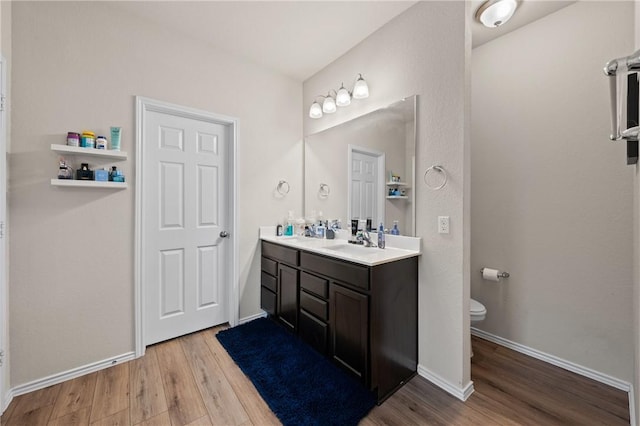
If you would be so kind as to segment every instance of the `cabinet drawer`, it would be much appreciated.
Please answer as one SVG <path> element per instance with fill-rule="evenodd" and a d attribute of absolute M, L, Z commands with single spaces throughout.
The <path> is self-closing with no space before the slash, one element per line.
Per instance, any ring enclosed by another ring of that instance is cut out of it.
<path fill-rule="evenodd" d="M 289 264 L 293 266 L 299 266 L 299 252 L 295 249 L 294 249 L 263 241 L 262 244 L 262 255 Z"/>
<path fill-rule="evenodd" d="M 320 278 L 304 272 L 301 273 L 300 281 L 301 287 L 311 293 L 313 293 L 323 298 L 328 298 L 328 282 L 326 279 Z"/>
<path fill-rule="evenodd" d="M 277 276 L 277 262 L 273 260 L 263 257 L 261 259 L 261 270 L 273 276 Z"/>
<path fill-rule="evenodd" d="M 302 268 L 311 271 L 327 276 L 338 281 L 364 289 L 369 291 L 369 268 L 342 261 L 305 252 L 302 252 L 300 256 L 300 263 Z"/>
<path fill-rule="evenodd" d="M 261 273 L 261 284 L 262 286 L 267 288 L 273 292 L 277 292 L 277 281 L 276 277 L 273 276 L 268 274 L 263 271 Z"/>
<path fill-rule="evenodd" d="M 313 314 L 324 321 L 328 321 L 328 302 L 320 299 L 304 291 L 300 291 L 300 307 Z"/>
<path fill-rule="evenodd" d="M 261 308 L 269 314 L 272 315 L 276 315 L 276 294 L 264 287 L 261 287 Z"/>
<path fill-rule="evenodd" d="M 323 354 L 327 354 L 327 348 L 329 339 L 328 336 L 328 325 L 318 320 L 304 311 L 300 311 L 299 326 L 299 334 L 300 338 L 319 352 Z"/>

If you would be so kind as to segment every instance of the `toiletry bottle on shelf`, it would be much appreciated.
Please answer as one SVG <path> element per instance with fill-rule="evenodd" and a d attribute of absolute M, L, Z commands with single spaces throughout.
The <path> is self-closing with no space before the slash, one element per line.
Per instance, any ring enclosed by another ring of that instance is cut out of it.
<path fill-rule="evenodd" d="M 283 234 L 283 228 L 281 224 L 279 222 L 276 227 L 276 236 L 282 236 Z"/>
<path fill-rule="evenodd" d="M 392 221 L 394 222 L 393 228 L 392 228 L 390 233 L 393 235 L 400 235 L 400 232 L 398 226 L 398 221 L 396 220 Z"/>
<path fill-rule="evenodd" d="M 378 239 L 377 246 L 378 244 L 378 248 L 383 249 L 385 248 L 385 241 L 384 226 L 382 222 L 381 221 L 378 231 L 378 236 L 377 234 Z"/>

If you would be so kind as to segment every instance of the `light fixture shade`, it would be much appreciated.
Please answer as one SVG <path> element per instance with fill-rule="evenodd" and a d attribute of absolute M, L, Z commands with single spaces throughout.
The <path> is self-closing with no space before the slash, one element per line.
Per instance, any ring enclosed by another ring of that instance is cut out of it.
<path fill-rule="evenodd" d="M 478 10 L 475 17 L 484 25 L 487 27 L 492 28 L 498 27 L 508 21 L 513 15 L 517 7 L 517 0 L 489 0 L 482 5 Z"/>
<path fill-rule="evenodd" d="M 336 112 L 336 108 L 337 109 L 335 100 L 330 96 L 326 96 L 324 100 L 322 106 L 322 110 L 323 112 L 328 114 Z"/>
<path fill-rule="evenodd" d="M 323 115 L 322 108 L 318 102 L 314 102 L 311 106 L 309 112 L 309 117 L 312 118 L 316 119 L 317 118 L 321 118 Z"/>
<path fill-rule="evenodd" d="M 336 104 L 341 107 L 350 105 L 351 101 L 351 96 L 347 89 L 346 88 L 345 89 L 343 83 L 341 87 L 338 91 L 336 97 Z"/>
<path fill-rule="evenodd" d="M 360 74 L 354 86 L 353 93 L 353 98 L 356 99 L 363 99 L 368 97 L 369 95 L 369 90 L 368 86 L 366 82 L 363 78 L 361 74 Z"/>

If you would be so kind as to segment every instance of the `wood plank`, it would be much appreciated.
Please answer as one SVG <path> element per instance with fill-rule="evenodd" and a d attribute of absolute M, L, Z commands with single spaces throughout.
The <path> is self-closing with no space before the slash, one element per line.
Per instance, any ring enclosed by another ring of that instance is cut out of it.
<path fill-rule="evenodd" d="M 90 422 L 92 423 L 120 412 L 129 407 L 129 363 L 118 364 L 98 372 L 96 382 L 94 396 L 90 418 Z"/>
<path fill-rule="evenodd" d="M 80 409 L 91 406 L 93 399 L 98 373 L 93 373 L 70 380 L 61 384 L 61 388 L 55 403 L 51 417 L 53 419 L 66 416 L 75 412 Z"/>
<path fill-rule="evenodd" d="M 216 424 L 233 425 L 249 424 L 250 420 L 244 408 L 214 357 L 201 333 L 182 337 L 181 342 L 197 384 L 210 417 Z"/>
<path fill-rule="evenodd" d="M 49 405 L 29 410 L 25 412 L 19 413 L 14 412 L 11 417 L 7 423 L 7 426 L 21 426 L 42 425 L 46 425 L 52 411 L 54 405 Z"/>
<path fill-rule="evenodd" d="M 256 425 L 280 425 L 281 423 L 259 394 L 253 384 L 241 370 L 221 345 L 214 334 L 227 327 L 215 327 L 203 333 L 204 339 L 222 370 L 229 383 L 230 383 L 248 415 L 251 422 Z"/>
<path fill-rule="evenodd" d="M 51 406 L 52 409 L 60 391 L 62 384 L 58 384 L 26 394 L 14 398 L 12 404 L 15 404 L 15 409 L 13 410 L 12 417 L 20 416 L 29 412 L 34 411 L 39 408 L 47 406 Z"/>
<path fill-rule="evenodd" d="M 6 425 L 8 422 L 16 406 L 16 400 L 15 397 L 6 409 L 0 418 L 0 425 Z"/>
<path fill-rule="evenodd" d="M 171 425 L 171 422 L 168 411 L 166 411 L 155 416 L 142 422 L 137 424 L 136 426 L 166 426 Z"/>
<path fill-rule="evenodd" d="M 130 397 L 131 419 L 132 424 L 137 424 L 145 420 L 167 411 L 168 409 L 155 347 L 151 346 L 146 351 L 145 356 L 131 361 L 130 382 Z"/>
<path fill-rule="evenodd" d="M 209 416 L 205 416 L 192 422 L 185 426 L 213 426 L 213 424 Z M 222 423 L 215 423 L 218 424 L 224 424 Z"/>
<path fill-rule="evenodd" d="M 186 358 L 179 340 L 172 340 L 156 345 L 156 352 L 161 373 L 170 418 L 172 425 L 185 425 L 206 415 L 207 411 L 203 403 L 202 399 L 188 365 Z"/>
<path fill-rule="evenodd" d="M 50 420 L 47 426 L 85 426 L 89 425 L 91 408 L 92 407 L 88 406 L 60 417 Z"/>
<path fill-rule="evenodd" d="M 130 409 L 126 408 L 122 410 L 107 417 L 101 419 L 91 424 L 91 426 L 130 426 L 130 421 L 129 410 Z"/>

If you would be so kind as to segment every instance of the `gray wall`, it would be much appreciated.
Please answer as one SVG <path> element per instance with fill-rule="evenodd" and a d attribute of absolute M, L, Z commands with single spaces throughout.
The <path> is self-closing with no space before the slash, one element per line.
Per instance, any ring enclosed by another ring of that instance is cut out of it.
<path fill-rule="evenodd" d="M 469 289 L 469 246 L 468 211 L 469 203 L 468 166 L 469 116 L 467 106 L 470 37 L 466 36 L 467 2 L 420 2 L 376 32 L 304 83 L 304 134 L 312 134 L 414 94 L 418 95 L 416 178 L 416 235 L 422 237 L 423 254 L 419 260 L 419 356 L 420 372 L 443 383 L 450 390 L 458 394 L 470 384 L 468 295 Z M 370 98 L 352 102 L 351 106 L 317 120 L 310 119 L 306 113 L 316 95 L 354 79 L 361 72 L 370 86 Z M 449 172 L 449 183 L 441 191 L 431 191 L 423 184 L 422 175 L 432 164 L 441 164 Z M 436 225 L 438 215 L 451 216 L 451 234 L 438 235 Z"/>
<path fill-rule="evenodd" d="M 633 51 L 633 2 L 579 2 L 477 48 L 472 51 L 472 180 L 471 295 L 486 305 L 488 318 L 477 327 L 493 334 L 629 382 L 633 381 L 632 289 L 633 167 L 626 166 L 624 143 L 610 143 L 608 83 L 602 72 L 603 65 L 612 58 L 626 55 Z M 508 270 L 512 277 L 497 284 L 482 280 L 478 271 L 484 266 Z"/>
<path fill-rule="evenodd" d="M 1 52 L 7 62 L 7 74 L 6 78 L 7 86 L 7 96 L 10 100 L 11 62 L 11 18 L 12 2 L 2 1 L 0 5 L 0 44 Z M 1 319 L 0 327 L 4 327 L 5 339 L 4 344 L 5 358 L 3 362 L 5 362 L 5 368 L 4 383 L 0 383 L 5 391 L 4 393 L 5 397 L 10 386 L 10 362 L 9 341 L 8 324 Z M 9 104 L 6 113 L 7 121 L 6 126 L 7 146 L 6 146 L 8 152 L 11 144 L 10 136 L 10 106 Z M 9 247 L 7 243 L 6 250 L 6 270 L 0 272 L 5 274 L 5 281 L 8 286 L 9 272 L 8 274 L 9 264 Z M 3 314 L 8 317 L 8 302 L 3 300 L 6 311 Z M 9 224 L 8 211 L 7 211 L 6 223 Z M 5 402 L 0 401 L 0 410 Z"/>
<path fill-rule="evenodd" d="M 138 18 L 124 15 L 107 2 L 14 2 L 13 7 L 13 121 L 9 184 L 11 273 L 10 294 L 11 382 L 14 386 L 134 350 L 134 205 L 135 123 L 134 98 L 135 94 L 239 118 L 238 202 L 240 270 L 240 318 L 259 313 L 258 226 L 275 223 L 289 210 L 301 211 L 302 185 L 292 185 L 290 194 L 282 200 L 273 196 L 278 179 L 301 183 L 301 120 L 296 120 L 302 108 L 302 83 Z M 120 164 L 131 186 L 127 190 L 117 191 L 51 187 L 49 181 L 56 174 L 57 155 L 48 149 L 51 143 L 64 143 L 66 131 L 88 129 L 104 132 L 112 125 L 123 126 L 122 149 L 129 153 L 129 160 Z M 260 99 L 270 99 L 268 108 Z"/>
<path fill-rule="evenodd" d="M 635 419 L 635 425 L 640 424 L 640 420 L 637 411 L 640 410 L 640 168 L 636 166 L 634 172 L 634 187 L 633 191 L 634 197 L 634 252 L 633 261 L 634 265 L 633 306 L 634 316 L 633 320 L 634 350 L 634 378 L 632 383 L 634 388 L 634 399 L 629 401 L 635 406 Z M 635 11 L 634 15 L 635 31 L 635 50 L 640 49 L 640 7 L 634 2 Z"/>

